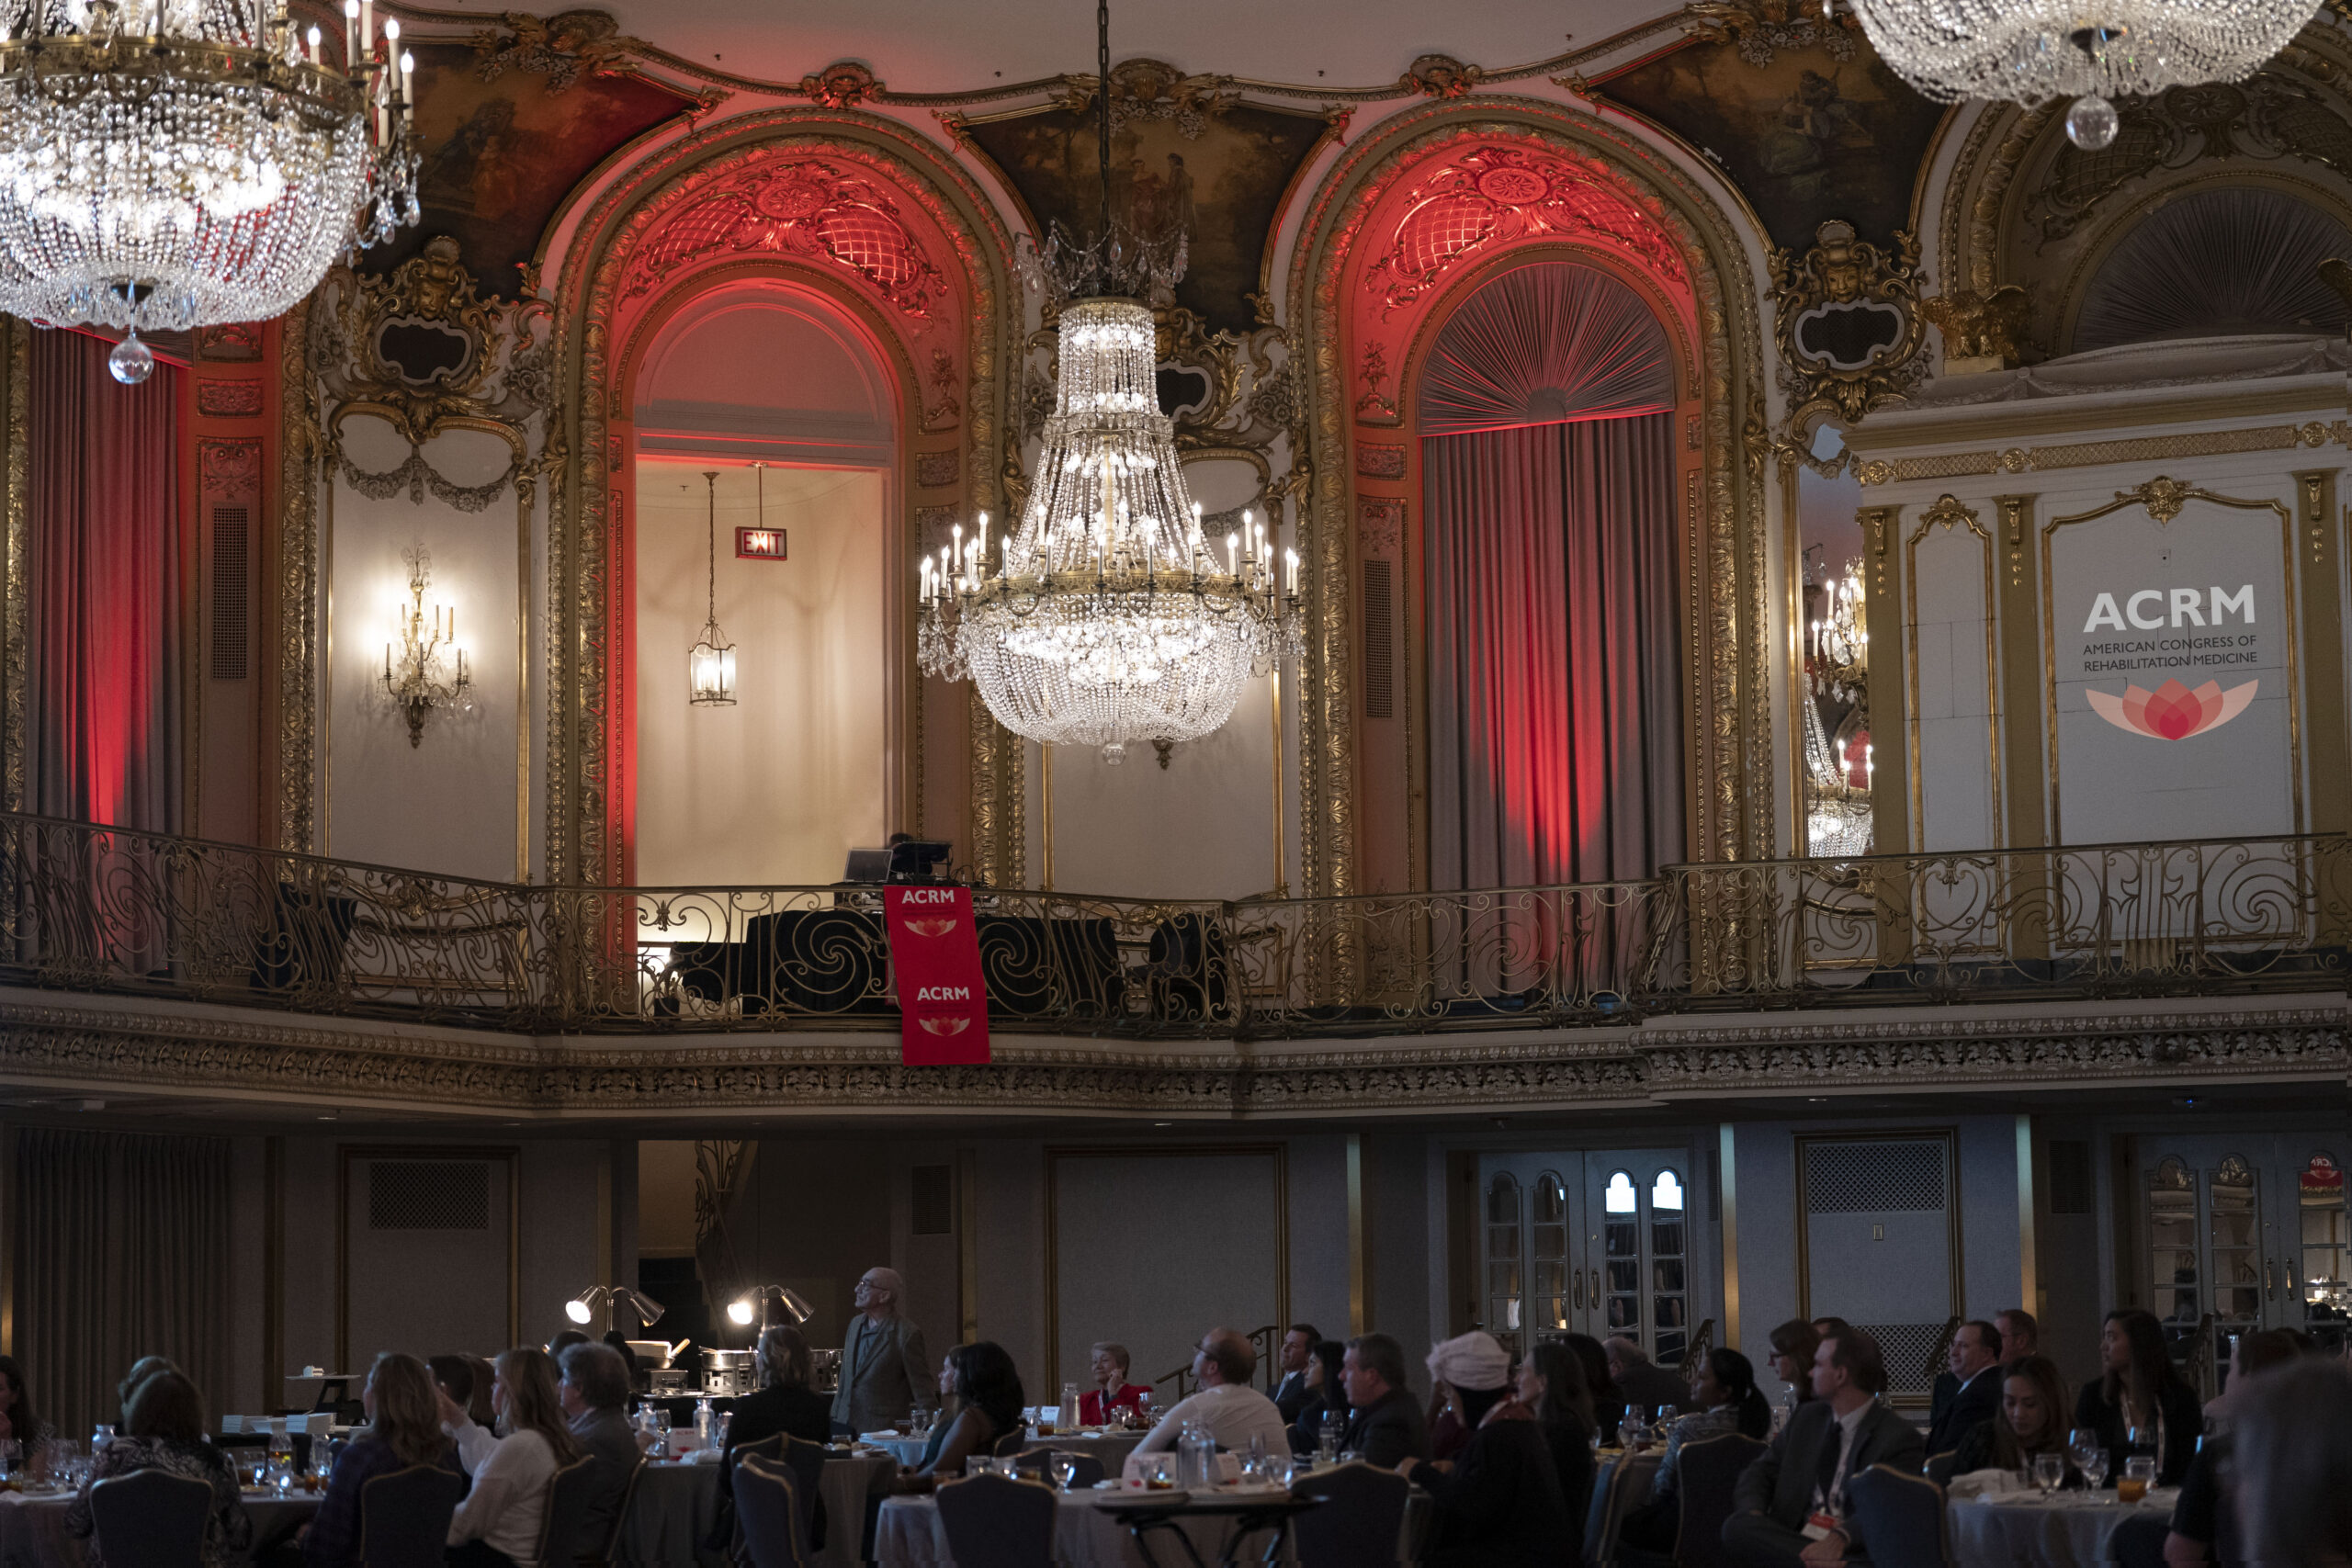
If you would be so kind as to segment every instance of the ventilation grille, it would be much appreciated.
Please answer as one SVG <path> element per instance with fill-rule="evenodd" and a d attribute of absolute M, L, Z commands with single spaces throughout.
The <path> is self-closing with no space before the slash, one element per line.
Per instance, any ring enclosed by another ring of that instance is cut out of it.
<path fill-rule="evenodd" d="M 1939 1141 L 1826 1142 L 1806 1145 L 1805 1204 L 1808 1213 L 1943 1212 L 1948 1206 L 1946 1146 Z"/>
<path fill-rule="evenodd" d="M 1394 566 L 1388 559 L 1371 558 L 1363 561 L 1363 606 L 1366 716 L 1371 719 L 1393 719 L 1395 709 L 1394 643 Z"/>
<path fill-rule="evenodd" d="M 421 1161 L 388 1160 L 370 1163 L 368 1180 L 368 1223 L 370 1230 L 484 1231 L 490 1227 L 489 1165 L 481 1161 Z"/>
<path fill-rule="evenodd" d="M 946 1164 L 913 1167 L 911 1189 L 911 1234 L 918 1235 L 952 1235 L 952 1170 Z"/>
<path fill-rule="evenodd" d="M 214 680 L 244 680 L 248 673 L 248 571 L 250 513 L 248 506 L 217 506 L 212 513 L 212 567 L 210 675 Z"/>
<path fill-rule="evenodd" d="M 2050 1212 L 2054 1215 L 2080 1215 L 2091 1213 L 2093 1205 L 2090 1145 L 2086 1140 L 2052 1140 L 2048 1145 Z"/>
<path fill-rule="evenodd" d="M 1939 1366 L 1931 1365 L 1944 1341 L 1945 1323 L 1921 1324 L 1858 1324 L 1854 1325 L 1871 1337 L 1879 1346 L 1888 1375 L 1888 1394 L 1923 1394 L 1930 1393 Z"/>

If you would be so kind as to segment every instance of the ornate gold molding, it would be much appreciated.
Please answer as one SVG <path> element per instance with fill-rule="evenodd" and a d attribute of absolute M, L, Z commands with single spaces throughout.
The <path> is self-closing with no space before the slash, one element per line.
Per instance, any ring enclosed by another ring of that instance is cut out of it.
<path fill-rule="evenodd" d="M 1832 16 L 1825 0 L 1692 0 L 1683 7 L 1680 21 L 1685 31 L 1702 42 L 1732 44 L 1743 61 L 1758 67 L 1769 65 L 1779 51 L 1799 52 L 1819 48 L 1832 60 L 1842 62 L 1854 59 L 1860 25 L 1850 7 Z"/>
<path fill-rule="evenodd" d="M 1232 1121 L 1453 1109 L 1569 1110 L 1815 1087 L 1826 1093 L 2001 1085 L 2054 1089 L 2141 1083 L 2343 1080 L 2352 1066 L 2341 1001 L 2288 996 L 2234 1007 L 2200 1000 L 2051 1012 L 2015 1007 L 1856 1022 L 1821 1012 L 1527 1034 L 1475 1033 L 1367 1041 L 1188 1044 L 1000 1034 L 991 1066 L 910 1069 L 888 1035 L 602 1043 L 316 1020 L 279 1020 L 209 1006 L 162 1008 L 18 992 L 0 994 L 0 1082 L 51 1090 L 131 1090 L 254 1108 L 333 1104 L 530 1121 L 693 1110 L 714 1115 L 919 1111 L 936 1116 L 1153 1114 Z"/>
<path fill-rule="evenodd" d="M 1791 402 L 1781 426 L 1801 448 L 1815 422 L 1827 418 L 1858 424 L 1870 410 L 1902 394 L 1925 376 L 1924 325 L 1917 301 L 1918 250 L 1916 235 L 1898 230 L 1892 253 L 1859 238 L 1852 223 L 1833 220 L 1818 226 L 1815 245 L 1800 256 L 1776 247 L 1769 255 L 1781 378 Z"/>
<path fill-rule="evenodd" d="M 2022 286 L 2007 285 L 1985 294 L 1965 288 L 1919 300 L 1919 310 L 1943 335 L 1943 374 L 1959 375 L 2016 367 L 2029 341 L 2031 309 L 2030 292 Z"/>
<path fill-rule="evenodd" d="M 5 490 L 6 572 L 5 636 L 0 637 L 0 658 L 6 658 L 5 673 L 0 673 L 0 701 L 5 703 L 0 745 L 5 747 L 4 777 L 0 777 L 0 801 L 9 811 L 25 811 L 28 802 L 28 769 L 27 724 L 29 590 L 29 499 L 30 324 L 13 317 L 0 316 L 0 370 L 5 370 L 6 453 Z"/>
<path fill-rule="evenodd" d="M 2336 441 L 2352 446 L 2352 422 L 2306 422 L 2301 423 L 2030 447 L 2016 447 L 1895 459 L 1872 459 L 1860 464 L 1857 477 L 1864 487 L 1924 479 L 2052 470 L 2131 462 L 2175 460 L 2185 457 L 2322 446 Z"/>

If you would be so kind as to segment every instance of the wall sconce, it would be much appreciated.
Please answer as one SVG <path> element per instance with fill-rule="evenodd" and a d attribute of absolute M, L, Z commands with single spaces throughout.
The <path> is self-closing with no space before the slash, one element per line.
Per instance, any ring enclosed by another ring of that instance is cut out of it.
<path fill-rule="evenodd" d="M 707 617 L 698 640 L 689 651 L 691 705 L 734 705 L 735 663 L 733 646 L 727 642 L 715 616 L 715 484 L 717 471 L 705 471 L 708 494 Z"/>
<path fill-rule="evenodd" d="M 396 606 L 399 643 L 387 642 L 383 684 L 392 702 L 405 713 L 412 748 L 419 747 L 426 718 L 436 708 L 471 712 L 470 685 L 463 649 L 456 644 L 454 607 L 433 606 L 428 621 L 424 595 L 429 580 L 429 554 L 420 543 L 402 555 L 410 570 L 408 604 Z"/>

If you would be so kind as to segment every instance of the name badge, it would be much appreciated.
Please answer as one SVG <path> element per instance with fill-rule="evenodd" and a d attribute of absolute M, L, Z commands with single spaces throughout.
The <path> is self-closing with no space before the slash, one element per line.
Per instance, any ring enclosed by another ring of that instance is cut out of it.
<path fill-rule="evenodd" d="M 1820 1540 L 1834 1533 L 1838 1533 L 1842 1528 L 1838 1516 L 1826 1510 L 1815 1510 L 1809 1517 L 1802 1532 L 1808 1541 Z"/>

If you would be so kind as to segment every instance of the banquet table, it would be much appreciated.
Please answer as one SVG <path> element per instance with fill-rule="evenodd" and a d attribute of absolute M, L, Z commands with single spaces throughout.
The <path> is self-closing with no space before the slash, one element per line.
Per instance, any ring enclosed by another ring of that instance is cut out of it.
<path fill-rule="evenodd" d="M 2122 1521 L 2137 1517 L 2169 1517 L 2177 1497 L 2177 1489 L 2158 1489 L 2139 1504 L 2119 1504 L 2112 1490 L 2063 1492 L 2048 1502 L 2030 1493 L 1948 1503 L 1955 1558 L 1962 1568 L 2102 1568 L 2115 1561 L 2110 1552 L 2110 1539 Z"/>
<path fill-rule="evenodd" d="M 29 1495 L 19 1492 L 0 1493 L 0 1564 L 6 1568 L 80 1568 L 86 1561 L 86 1542 L 67 1533 L 65 1520 L 73 1494 Z M 247 1492 L 243 1502 L 252 1524 L 252 1554 L 256 1559 L 288 1540 L 316 1513 L 319 1499 L 305 1494 L 279 1499 L 273 1492 Z"/>
<path fill-rule="evenodd" d="M 639 1479 L 615 1554 L 617 1562 L 637 1568 L 724 1568 L 727 1554 L 704 1547 L 718 1515 L 718 1466 L 715 1462 L 662 1462 L 649 1463 Z M 886 1455 L 862 1454 L 828 1459 L 819 1484 L 826 1513 L 826 1544 L 812 1560 L 825 1568 L 858 1568 L 868 1494 L 895 1473 L 896 1464 Z"/>
<path fill-rule="evenodd" d="M 1050 1437 L 1039 1436 L 1034 1427 L 1027 1430 L 1022 1450 L 1054 1449 L 1095 1457 L 1103 1463 L 1106 1477 L 1118 1478 L 1126 1456 L 1143 1442 L 1148 1432 L 1126 1430 L 1061 1432 Z M 894 1436 L 861 1438 L 870 1447 L 890 1453 L 901 1466 L 919 1465 L 929 1438 Z"/>
<path fill-rule="evenodd" d="M 1136 1542 L 1127 1520 L 1114 1510 L 1097 1506 L 1098 1492 L 1079 1491 L 1059 1495 L 1052 1560 L 1057 1568 L 1156 1568 Z M 955 1568 L 934 1501 L 930 1495 L 893 1496 L 883 1504 L 876 1532 L 876 1568 Z M 1184 1512 L 1174 1521 L 1202 1562 L 1216 1562 L 1225 1556 L 1232 1522 L 1228 1516 Z M 1266 1533 L 1261 1531 L 1237 1557 L 1255 1557 L 1264 1551 Z M 1158 1568 L 1182 1558 L 1181 1550 L 1163 1546 Z"/>

